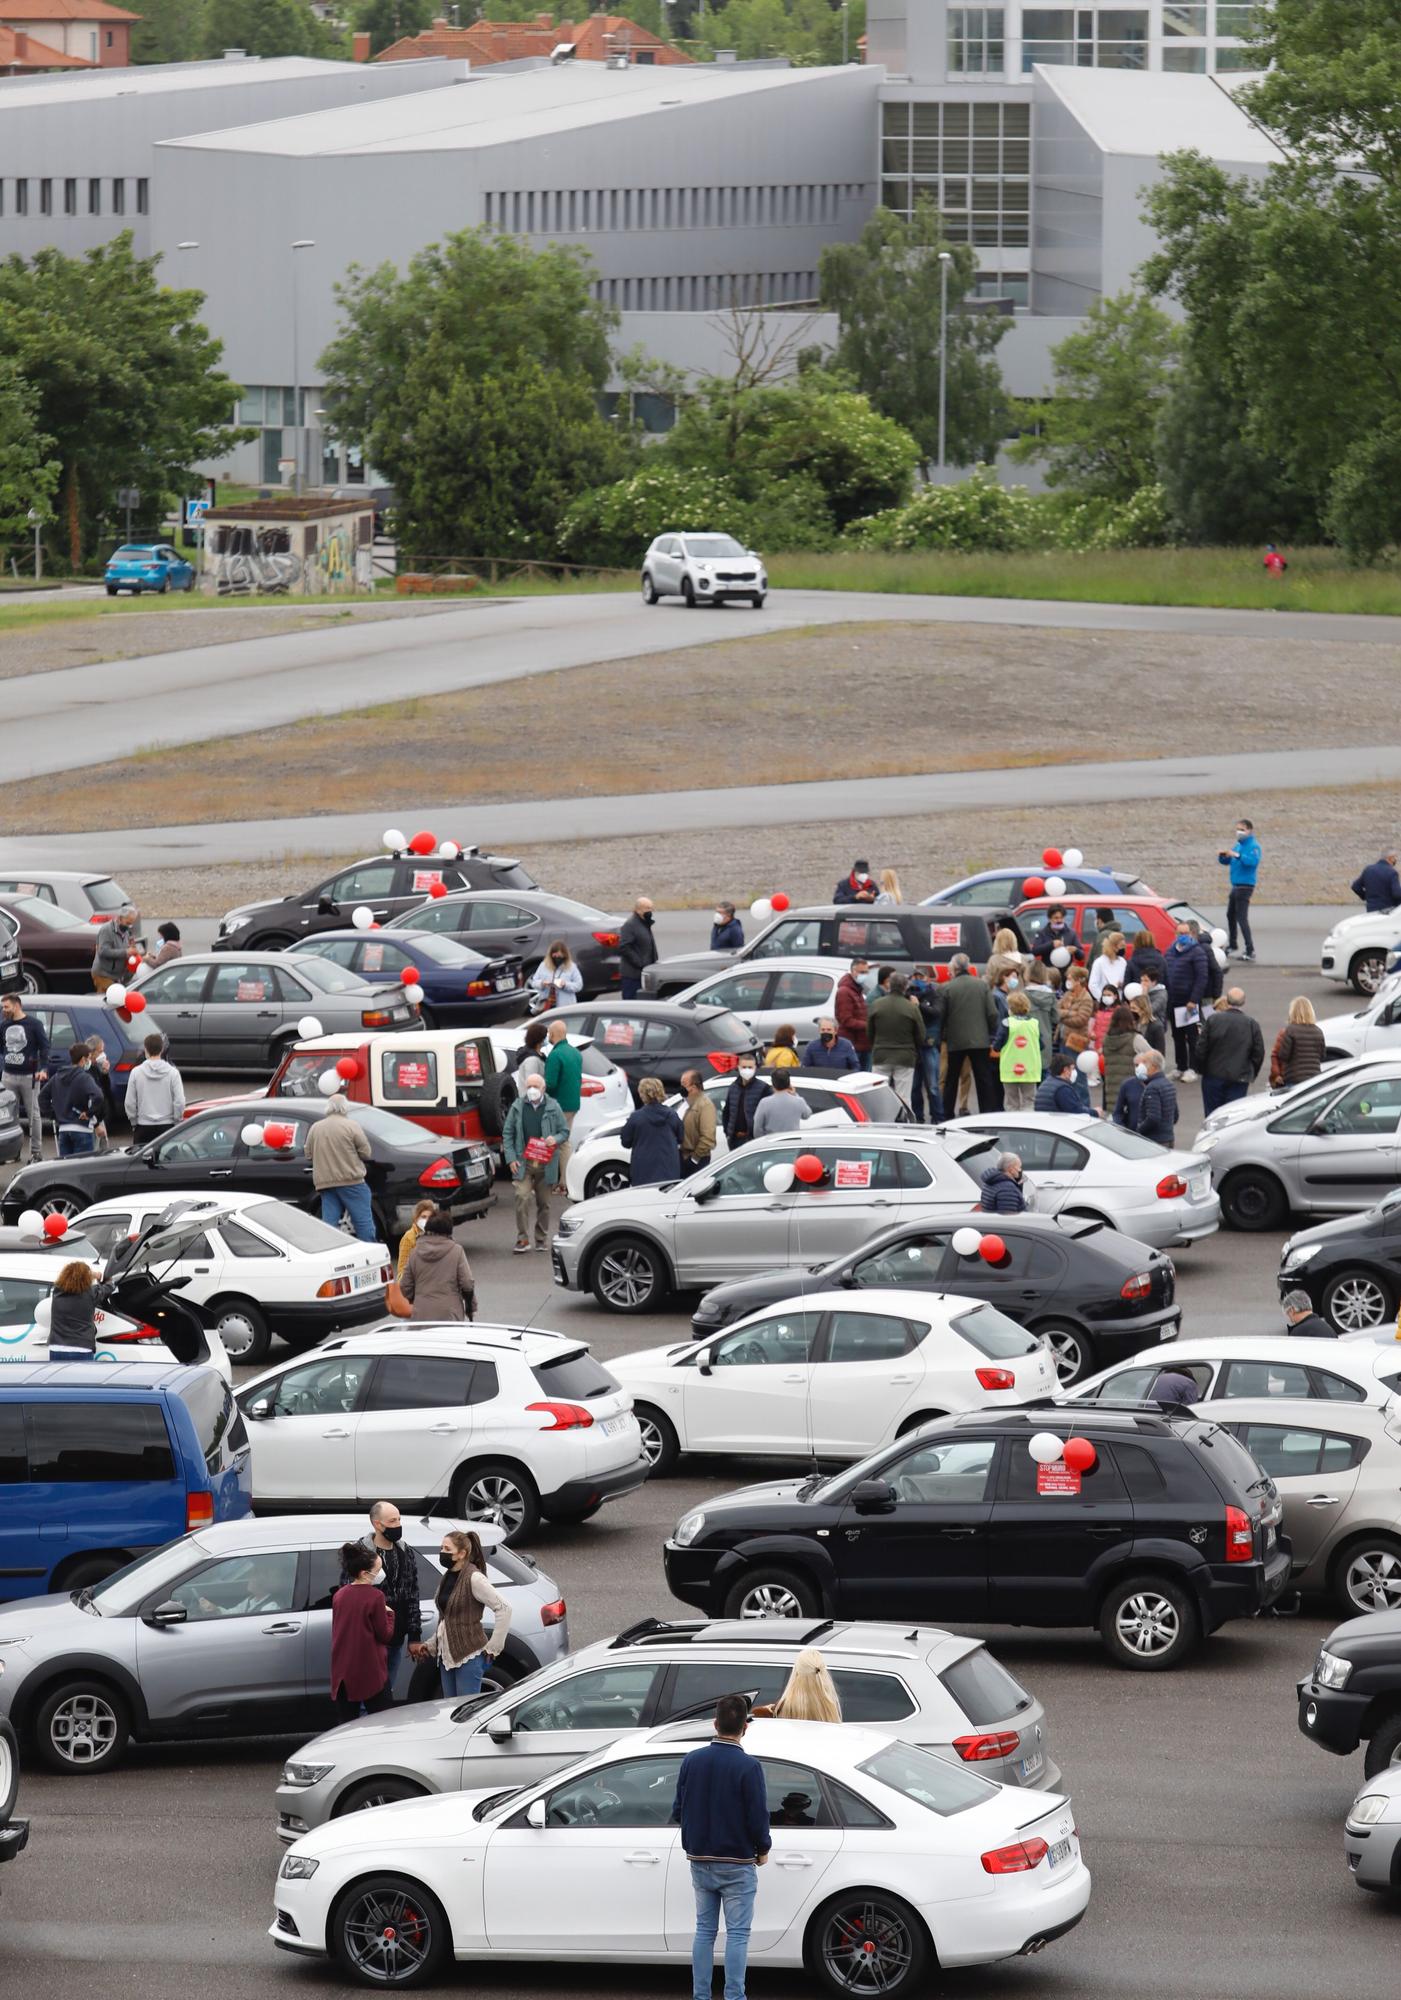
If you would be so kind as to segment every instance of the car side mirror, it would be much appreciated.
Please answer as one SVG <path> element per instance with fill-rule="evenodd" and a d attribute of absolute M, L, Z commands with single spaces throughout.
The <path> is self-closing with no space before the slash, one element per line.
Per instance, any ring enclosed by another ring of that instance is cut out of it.
<path fill-rule="evenodd" d="M 895 1510 L 896 1497 L 893 1489 L 885 1479 L 874 1478 L 860 1481 L 853 1489 L 850 1497 L 856 1512 L 866 1514 L 888 1513 Z"/>
<path fill-rule="evenodd" d="M 267 1420 L 273 1415 L 273 1404 L 270 1398 L 259 1398 L 248 1405 L 244 1411 L 245 1419 L 253 1421 L 262 1421 Z"/>
<path fill-rule="evenodd" d="M 703 1205 L 718 1197 L 719 1189 L 719 1182 L 713 1180 L 692 1191 L 695 1202 Z"/>
<path fill-rule="evenodd" d="M 186 1606 L 172 1599 L 159 1603 L 143 1615 L 143 1622 L 152 1627 L 167 1627 L 182 1624 L 187 1621 L 188 1614 Z"/>
<path fill-rule="evenodd" d="M 513 1734 L 513 1723 L 510 1713 L 501 1713 L 492 1717 L 487 1724 L 486 1733 L 493 1742 L 502 1743 L 510 1740 Z"/>
<path fill-rule="evenodd" d="M 702 1355 L 697 1358 L 697 1373 L 709 1377 L 713 1371 L 713 1365 L 709 1355 Z"/>
<path fill-rule="evenodd" d="M 336 912 L 337 906 L 331 898 L 323 896 L 318 899 L 317 906 L 317 913 L 323 915 L 330 915 Z"/>
<path fill-rule="evenodd" d="M 526 1811 L 526 1821 L 530 1827 L 540 1829 L 546 1826 L 546 1809 L 545 1800 L 537 1798 L 531 1802 Z"/>

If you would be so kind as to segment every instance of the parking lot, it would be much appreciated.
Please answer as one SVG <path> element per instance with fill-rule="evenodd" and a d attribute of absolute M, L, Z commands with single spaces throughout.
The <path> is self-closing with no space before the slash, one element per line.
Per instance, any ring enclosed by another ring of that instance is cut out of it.
<path fill-rule="evenodd" d="M 1086 1922 L 1037 1959 L 951 1976 L 943 1990 L 959 1996 L 1116 2000 L 1129 1993 L 1308 2000 L 1327 1990 L 1377 1995 L 1395 1988 L 1397 1916 L 1354 1890 L 1342 1864 L 1340 1819 L 1361 1775 L 1361 1759 L 1333 1760 L 1298 1736 L 1293 1687 L 1335 1619 L 1329 1606 L 1310 1606 L 1300 1615 L 1225 1627 L 1182 1672 L 1140 1678 L 1108 1667 L 1094 1634 L 987 1630 L 991 1646 L 1046 1704 L 1096 1889 Z M 0 1924 L 35 1985 L 56 2000 L 87 1993 L 98 1965 L 113 1996 L 185 1996 L 202 1986 L 228 2000 L 280 1989 L 341 1992 L 335 1974 L 284 1959 L 265 1936 L 276 1864 L 272 1786 L 291 1741 L 138 1750 L 109 1778 L 64 1780 L 26 1772 L 21 1805 L 35 1824 L 29 1855 L 0 1879 Z M 680 1513 L 712 1494 L 764 1474 L 763 1466 L 684 1461 L 679 1477 L 653 1482 L 581 1527 L 545 1526 L 530 1546 L 566 1595 L 576 1644 L 609 1634 L 642 1615 L 682 1611 L 665 1593 L 659 1546 Z M 491 1215 L 459 1232 L 475 1270 L 482 1318 L 552 1325 L 588 1338 L 602 1358 L 687 1334 L 685 1311 L 622 1320 L 552 1286 L 546 1256 L 513 1257 L 509 1200 L 499 1199 Z M 1274 1283 L 1280 1237 L 1220 1235 L 1178 1257 L 1185 1332 L 1280 1329 Z M 613 1994 L 644 2000 L 681 1992 L 685 1976 L 673 1971 L 515 1966 L 458 1970 L 459 1990 L 527 1999 Z M 1245 966 L 1239 976 L 1270 1043 L 1293 993 L 1307 992 L 1324 1014 L 1347 1006 L 1345 995 L 1311 975 Z M 752 1961 L 750 1991 L 760 2000 L 794 2000 L 811 1989 L 802 1975 L 763 1972 Z M 1182 1090 L 1182 1141 L 1197 1129 L 1198 1092 Z"/>

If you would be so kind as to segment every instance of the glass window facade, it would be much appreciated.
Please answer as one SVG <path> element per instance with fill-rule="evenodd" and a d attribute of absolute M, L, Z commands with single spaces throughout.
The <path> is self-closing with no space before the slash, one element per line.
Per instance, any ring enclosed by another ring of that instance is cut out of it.
<path fill-rule="evenodd" d="M 948 14 L 948 70 L 950 75 L 975 74 L 1001 74 L 1004 69 L 1004 31 L 1005 9 L 1000 6 L 950 7 Z"/>
<path fill-rule="evenodd" d="M 949 241 L 977 246 L 1022 248 L 1028 244 L 1030 195 L 1030 106 L 1024 103 L 887 104 L 883 108 L 882 147 L 882 202 L 905 216 L 922 197 L 933 201 L 942 211 Z"/>
<path fill-rule="evenodd" d="M 1149 12 L 1146 7 L 1049 8 L 1025 7 L 1022 14 L 1022 69 L 1028 73 L 1036 63 L 1131 69 L 1148 68 Z"/>

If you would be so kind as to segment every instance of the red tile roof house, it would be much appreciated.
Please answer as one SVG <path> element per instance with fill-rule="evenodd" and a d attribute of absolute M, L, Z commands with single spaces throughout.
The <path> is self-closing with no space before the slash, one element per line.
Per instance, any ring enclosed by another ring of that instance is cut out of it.
<path fill-rule="evenodd" d="M 27 32 L 0 25 L 0 76 L 24 76 L 46 71 L 70 70 L 95 67 L 93 63 L 78 57 L 70 56 L 36 39 Z"/>
<path fill-rule="evenodd" d="M 59 67 L 69 69 L 78 66 L 123 67 L 130 65 L 130 28 L 142 17 L 103 0 L 7 0 L 0 0 L 0 26 L 29 36 L 31 49 L 36 41 L 60 57 L 58 64 L 38 63 L 37 68 Z"/>
<path fill-rule="evenodd" d="M 416 36 L 403 38 L 381 51 L 374 61 L 385 62 L 435 57 L 466 58 L 475 68 L 532 57 L 548 57 L 563 42 L 573 42 L 578 60 L 600 61 L 623 55 L 636 64 L 659 66 L 689 63 L 694 59 L 625 17 L 596 13 L 583 22 L 553 24 L 550 14 L 541 14 L 531 23 L 479 21 L 467 27 L 454 27 L 441 17 Z M 364 61 L 368 55 L 368 36 L 355 36 L 354 58 Z"/>

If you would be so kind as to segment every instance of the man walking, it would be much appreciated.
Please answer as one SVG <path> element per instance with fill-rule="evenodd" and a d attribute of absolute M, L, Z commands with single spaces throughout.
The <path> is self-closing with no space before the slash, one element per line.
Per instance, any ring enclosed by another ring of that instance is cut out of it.
<path fill-rule="evenodd" d="M 908 996 L 906 976 L 892 971 L 887 990 L 868 1010 L 868 1028 L 871 1040 L 871 1067 L 888 1073 L 894 1090 L 905 1106 L 913 1112 L 915 1075 L 922 1066 L 925 1037 L 925 1020 L 919 1004 Z"/>
<path fill-rule="evenodd" d="M 1203 1111 L 1208 1116 L 1221 1106 L 1245 1096 L 1251 1083 L 1263 1066 L 1265 1055 L 1264 1037 L 1258 1022 L 1244 1011 L 1244 991 L 1235 986 L 1227 991 L 1225 1008 L 1208 1014 L 1200 1031 L 1197 1050 L 1197 1064 L 1201 1079 Z"/>
<path fill-rule="evenodd" d="M 743 1695 L 726 1693 L 716 1703 L 714 1741 L 689 1753 L 681 1763 L 670 1820 L 680 1825 L 682 1849 L 689 1861 L 696 1906 L 696 1924 L 692 1952 L 693 2000 L 710 2000 L 721 1908 L 725 1921 L 724 2000 L 746 2000 L 746 1973 L 749 1937 L 757 1888 L 757 1867 L 766 1863 L 771 1844 L 766 1787 L 761 1767 L 744 1750 L 741 1742 L 748 1726 L 748 1709 Z"/>
<path fill-rule="evenodd" d="M 1381 913 L 1389 911 L 1401 904 L 1401 878 L 1397 871 L 1398 853 L 1388 852 L 1362 869 L 1359 875 L 1350 885 L 1352 893 L 1362 899 L 1367 913 Z"/>
<path fill-rule="evenodd" d="M 620 933 L 621 997 L 626 1000 L 636 998 L 642 990 L 643 969 L 657 961 L 659 953 L 653 934 L 654 911 L 651 899 L 641 895 L 636 899 L 633 910 L 625 922 Z"/>
<path fill-rule="evenodd" d="M 359 1123 L 349 1115 L 343 1094 L 330 1097 L 324 1117 L 311 1123 L 304 1148 L 312 1169 L 313 1185 L 320 1198 L 322 1220 L 332 1227 L 338 1226 L 343 1216 L 348 1216 L 358 1241 L 377 1242 L 371 1198 L 367 1183 L 365 1162 L 372 1156 L 368 1137 Z"/>
<path fill-rule="evenodd" d="M 869 960 L 861 955 L 852 959 L 849 969 L 838 981 L 834 994 L 834 1006 L 839 1034 L 849 1042 L 856 1052 L 862 1068 L 870 1068 L 867 996 L 867 984 L 870 974 Z"/>
<path fill-rule="evenodd" d="M 776 1134 L 795 1131 L 812 1115 L 809 1105 L 793 1088 L 791 1067 L 783 1067 L 772 1072 L 770 1092 L 759 1102 L 754 1114 L 753 1131 L 756 1140 Z"/>
<path fill-rule="evenodd" d="M 130 972 L 128 961 L 133 955 L 139 956 L 136 930 L 139 914 L 134 906 L 128 904 L 98 930 L 91 971 L 92 983 L 96 992 L 103 993 L 114 983 L 125 984 Z"/>
<path fill-rule="evenodd" d="M 41 1108 L 47 1112 L 55 1126 L 59 1158 L 92 1154 L 95 1150 L 95 1131 L 102 1121 L 106 1106 L 102 1091 L 89 1072 L 91 1053 L 85 1042 L 74 1043 L 65 1062 L 61 1050 L 51 1051 L 47 1079 L 41 1090 Z"/>
<path fill-rule="evenodd" d="M 1241 955 L 1249 963 L 1256 958 L 1248 914 L 1261 860 L 1261 846 L 1254 833 L 1252 821 L 1243 817 L 1237 822 L 1234 846 L 1218 853 L 1218 863 L 1228 867 L 1230 888 L 1227 909 L 1227 950 L 1230 955 Z M 1237 953 L 1237 931 L 1245 948 L 1242 954 Z"/>
<path fill-rule="evenodd" d="M 404 1545 L 400 1509 L 392 1502 L 379 1500 L 370 1507 L 369 1516 L 372 1526 L 372 1544 L 380 1558 L 383 1574 L 378 1586 L 394 1616 L 394 1635 L 388 1650 L 388 1684 L 392 1694 L 405 1651 L 415 1660 L 420 1656 L 422 1631 L 420 1585 L 417 1558 L 412 1548 Z M 350 1581 L 348 1575 L 342 1574 L 342 1583 Z"/>
<path fill-rule="evenodd" d="M 21 996 L 13 994 L 5 996 L 0 1008 L 3 1013 L 3 1027 L 0 1031 L 3 1042 L 3 1083 L 14 1092 L 18 1102 L 21 1121 L 28 1131 L 28 1154 L 26 1164 L 42 1159 L 42 1119 L 40 1107 L 40 1089 L 47 1076 L 48 1040 L 42 1025 L 26 1014 Z"/>
<path fill-rule="evenodd" d="M 943 1038 L 948 1053 L 943 1102 L 945 1119 L 956 1116 L 959 1082 L 965 1059 L 972 1071 L 980 1112 L 998 1108 L 998 1089 L 990 1049 L 999 1024 L 995 1000 L 985 981 L 973 973 L 968 955 L 958 952 L 950 962 L 950 979 L 944 991 Z"/>
<path fill-rule="evenodd" d="M 1136 1078 L 1144 1084 L 1138 1112 L 1138 1129 L 1142 1135 L 1167 1148 L 1174 1146 L 1174 1134 L 1179 1114 L 1175 1090 L 1164 1073 L 1162 1056 L 1151 1050 L 1140 1056 L 1135 1068 Z"/>
<path fill-rule="evenodd" d="M 582 1101 L 582 1054 L 569 1040 L 566 1023 L 556 1019 L 549 1026 L 549 1050 L 544 1069 L 545 1094 L 559 1106 L 570 1134 Z M 562 1151 L 556 1190 L 563 1194 L 570 1144 L 566 1142 Z"/>
<path fill-rule="evenodd" d="M 503 1122 L 502 1147 L 513 1182 L 517 1233 L 514 1254 L 527 1254 L 531 1247 L 530 1223 L 532 1203 L 534 1208 L 534 1247 L 538 1252 L 548 1247 L 548 1191 L 558 1183 L 560 1144 L 568 1139 L 568 1127 L 559 1105 L 547 1095 L 543 1077 L 531 1076 L 526 1079 L 523 1093 L 512 1103 Z"/>
<path fill-rule="evenodd" d="M 133 1069 L 126 1090 L 124 1103 L 135 1146 L 143 1145 L 183 1119 L 185 1114 L 185 1098 L 182 1079 L 176 1067 L 165 1058 L 163 1037 L 156 1031 L 144 1037 L 145 1060 Z"/>
<path fill-rule="evenodd" d="M 700 1072 L 690 1069 L 682 1075 L 681 1084 L 686 1096 L 686 1109 L 683 1116 L 682 1161 L 683 1174 L 688 1176 L 709 1161 L 715 1149 L 718 1123 L 715 1105 L 704 1089 Z"/>

